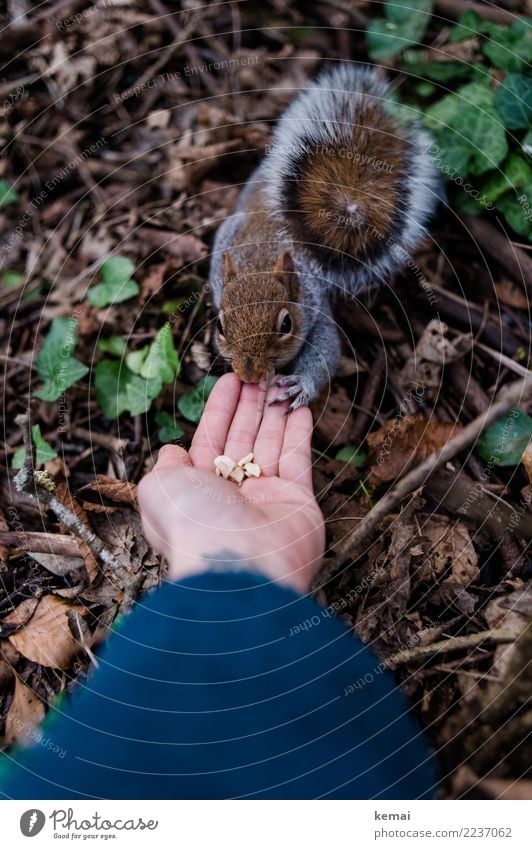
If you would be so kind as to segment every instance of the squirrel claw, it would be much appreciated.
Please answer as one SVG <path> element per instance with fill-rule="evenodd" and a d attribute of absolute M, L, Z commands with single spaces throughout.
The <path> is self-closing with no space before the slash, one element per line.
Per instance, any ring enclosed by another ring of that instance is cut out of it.
<path fill-rule="evenodd" d="M 300 378 L 296 375 L 279 376 L 275 381 L 276 385 L 287 387 L 285 391 L 280 394 L 270 402 L 270 405 L 281 403 L 288 400 L 293 399 L 286 412 L 287 415 L 294 411 L 299 407 L 308 404 L 310 397 L 306 391 L 302 387 Z"/>

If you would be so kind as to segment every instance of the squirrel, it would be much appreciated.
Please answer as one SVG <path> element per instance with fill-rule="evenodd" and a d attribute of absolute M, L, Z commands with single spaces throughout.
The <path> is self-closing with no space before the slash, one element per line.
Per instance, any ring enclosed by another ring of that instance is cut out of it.
<path fill-rule="evenodd" d="M 325 71 L 294 99 L 278 122 L 264 159 L 247 181 L 234 212 L 218 228 L 214 242 L 209 283 L 218 313 L 214 340 L 222 357 L 228 359 L 240 380 L 253 383 L 290 364 L 290 374 L 277 376 L 274 383 L 286 388 L 274 402 L 290 400 L 289 412 L 309 402 L 335 373 L 341 353 L 340 336 L 330 308 L 336 294 L 352 296 L 376 282 L 383 282 L 405 265 L 426 234 L 425 225 L 438 203 L 439 175 L 429 153 L 431 138 L 415 121 L 403 118 L 390 94 L 390 85 L 378 70 L 362 64 L 343 64 Z"/>

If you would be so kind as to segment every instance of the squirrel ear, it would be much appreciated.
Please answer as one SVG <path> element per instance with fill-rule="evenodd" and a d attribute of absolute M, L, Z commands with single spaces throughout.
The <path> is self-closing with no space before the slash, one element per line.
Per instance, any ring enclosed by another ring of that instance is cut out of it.
<path fill-rule="evenodd" d="M 299 287 L 294 264 L 293 259 L 289 251 L 286 251 L 277 258 L 273 271 L 273 275 L 279 279 L 287 288 L 293 301 L 298 300 L 298 295 Z"/>
<path fill-rule="evenodd" d="M 292 257 L 289 251 L 286 251 L 278 257 L 273 270 L 274 275 L 284 279 L 286 275 L 294 272 L 295 270 Z"/>
<path fill-rule="evenodd" d="M 228 251 L 224 251 L 222 255 L 222 272 L 224 279 L 226 279 L 237 274 L 236 268 Z"/>

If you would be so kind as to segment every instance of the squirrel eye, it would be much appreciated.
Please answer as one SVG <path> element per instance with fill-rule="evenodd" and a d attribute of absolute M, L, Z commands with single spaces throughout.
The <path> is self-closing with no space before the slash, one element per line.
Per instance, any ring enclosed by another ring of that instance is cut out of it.
<path fill-rule="evenodd" d="M 291 334 L 293 324 L 292 319 L 289 312 L 285 310 L 281 314 L 280 318 L 279 333 L 281 336 L 285 336 Z"/>
<path fill-rule="evenodd" d="M 218 334 L 223 337 L 224 336 L 224 332 L 222 323 L 220 318 L 217 319 L 216 327 Z"/>

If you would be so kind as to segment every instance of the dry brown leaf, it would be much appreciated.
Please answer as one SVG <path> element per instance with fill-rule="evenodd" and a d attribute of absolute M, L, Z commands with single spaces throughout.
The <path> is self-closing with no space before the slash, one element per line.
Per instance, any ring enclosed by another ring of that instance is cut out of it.
<path fill-rule="evenodd" d="M 532 440 L 528 445 L 523 454 L 521 458 L 521 462 L 524 466 L 529 480 L 530 484 L 532 484 Z"/>
<path fill-rule="evenodd" d="M 348 396 L 344 387 L 340 385 L 335 385 L 332 392 L 322 392 L 313 404 L 312 408 L 315 415 L 315 427 L 321 437 L 329 445 L 343 445 L 349 442 L 352 426 L 353 402 Z"/>
<path fill-rule="evenodd" d="M 462 522 L 451 523 L 445 516 L 432 517 L 423 525 L 423 536 L 428 539 L 428 550 L 426 550 L 421 572 L 416 576 L 422 580 L 428 580 L 435 579 L 441 575 L 450 567 L 451 573 L 443 582 L 467 586 L 477 580 L 479 573 L 477 553 L 472 543 L 468 529 Z"/>
<path fill-rule="evenodd" d="M 484 618 L 491 629 L 502 628 L 514 636 L 516 641 L 532 619 L 532 586 L 528 585 L 522 589 L 516 590 L 508 595 L 498 596 L 488 603 L 483 612 Z M 515 651 L 515 643 L 498 646 L 495 652 L 493 666 L 494 670 L 503 680 Z"/>
<path fill-rule="evenodd" d="M 427 420 L 423 415 L 419 414 L 394 419 L 388 422 L 378 430 L 368 435 L 367 440 L 371 453 L 370 483 L 375 486 L 383 482 L 393 480 L 404 474 L 413 463 L 420 463 L 443 447 L 449 439 L 457 435 L 463 429 L 459 423 L 448 423 L 440 422 L 433 418 Z"/>
<path fill-rule="evenodd" d="M 131 504 L 136 504 L 136 500 L 137 486 L 133 482 L 125 481 L 102 474 L 98 474 L 95 480 L 90 483 L 90 489 L 96 491 L 103 496 L 120 503 Z"/>
<path fill-rule="evenodd" d="M 42 597 L 32 617 L 26 626 L 8 638 L 18 651 L 28 659 L 44 666 L 58 668 L 66 668 L 75 654 L 79 651 L 79 644 L 74 640 L 69 625 L 67 615 L 69 611 L 74 611 L 82 615 L 87 614 L 87 609 L 79 605 L 68 604 L 54 595 L 47 595 Z"/>
<path fill-rule="evenodd" d="M 526 295 L 520 287 L 512 281 L 508 279 L 504 279 L 494 284 L 495 291 L 500 301 L 508 306 L 520 309 L 529 310 L 529 300 Z"/>
<path fill-rule="evenodd" d="M 14 630 L 24 626 L 30 619 L 33 615 L 37 607 L 39 600 L 39 596 L 26 599 L 19 604 L 9 615 L 4 618 L 0 631 L 1 634 L 10 633 Z"/>
<path fill-rule="evenodd" d="M 452 340 L 447 337 L 449 327 L 438 319 L 433 319 L 427 324 L 417 345 L 415 350 L 401 372 L 399 380 L 402 388 L 421 385 L 427 398 L 432 397 L 435 391 L 439 390 L 441 386 L 441 375 L 443 367 L 462 357 L 472 348 L 472 334 L 459 334 Z"/>
<path fill-rule="evenodd" d="M 16 743 L 23 743 L 30 738 L 33 731 L 43 719 L 45 711 L 43 704 L 30 688 L 17 676 L 15 683 L 15 688 L 13 700 L 5 722 L 5 728 L 4 745 L 10 746 Z"/>
<path fill-rule="evenodd" d="M 10 680 L 13 674 L 13 670 L 11 665 L 4 660 L 0 658 L 0 693 L 6 685 Z"/>
<path fill-rule="evenodd" d="M 41 552 L 35 552 L 29 551 L 31 557 L 48 571 L 55 575 L 62 577 L 66 575 L 75 576 L 80 580 L 85 579 L 85 570 L 84 561 L 81 556 L 77 557 L 75 556 Z"/>

